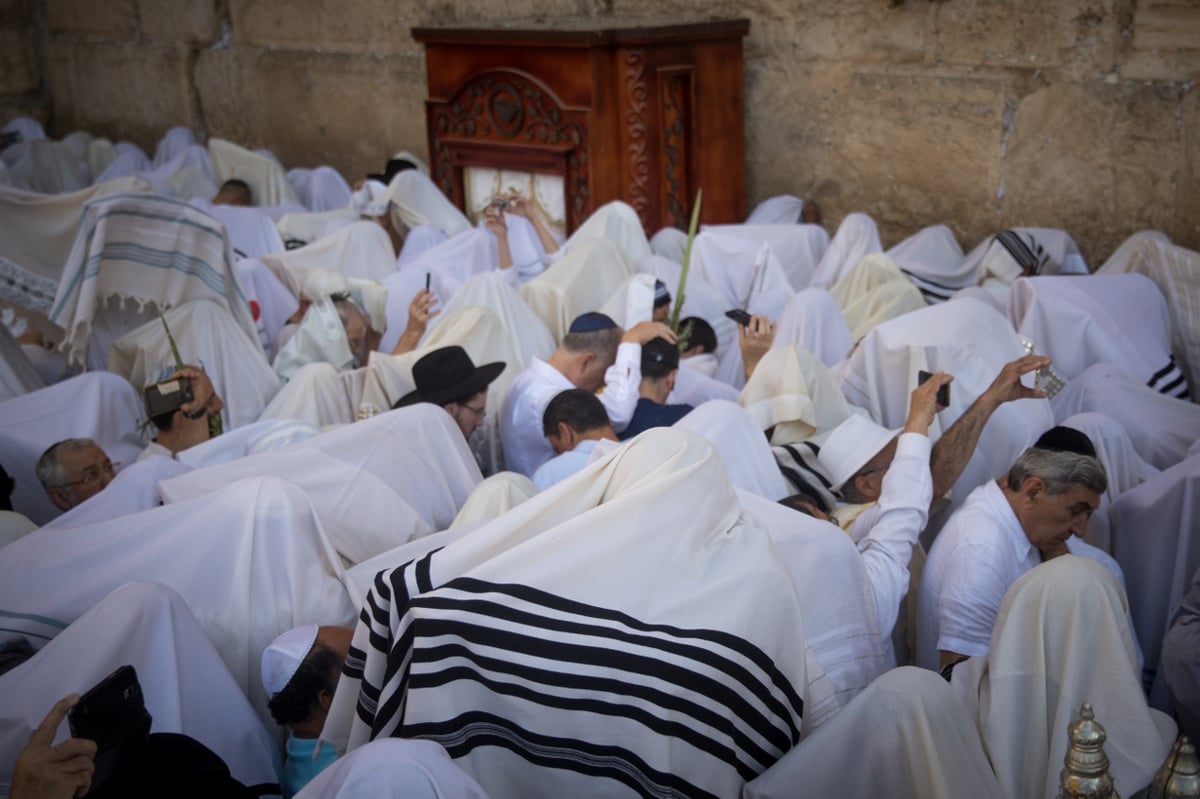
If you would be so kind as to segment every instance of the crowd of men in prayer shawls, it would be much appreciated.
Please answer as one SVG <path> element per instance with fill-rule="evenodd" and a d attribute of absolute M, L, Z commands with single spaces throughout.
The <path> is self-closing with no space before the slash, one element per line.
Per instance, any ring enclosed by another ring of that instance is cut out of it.
<path fill-rule="evenodd" d="M 272 154 L 172 128 L 152 155 L 82 133 L 51 141 L 31 119 L 8 123 L 0 156 L 0 458 L 5 506 L 0 523 L 0 778 L 12 798 L 146 795 L 317 796 L 1056 796 L 1072 725 L 1090 702 L 1119 794 L 1135 795 L 1200 727 L 1200 413 L 1188 394 L 1200 373 L 1200 256 L 1151 231 L 1133 234 L 1103 265 L 1089 267 L 1067 232 L 1039 227 L 999 231 L 965 254 L 947 226 L 929 227 L 885 251 L 870 217 L 852 213 L 829 235 L 816 204 L 786 195 L 763 201 L 744 223 L 648 233 L 627 204 L 602 205 L 569 236 L 544 175 L 474 177 L 465 210 L 450 204 L 419 157 L 402 151 L 352 186 L 331 168 L 284 170 Z"/>

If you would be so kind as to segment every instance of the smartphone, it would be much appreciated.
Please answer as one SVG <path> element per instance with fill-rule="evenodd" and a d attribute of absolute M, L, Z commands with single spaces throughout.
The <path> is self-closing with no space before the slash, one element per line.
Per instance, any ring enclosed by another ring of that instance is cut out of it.
<path fill-rule="evenodd" d="M 427 271 L 425 279 L 425 290 L 427 293 L 430 289 L 431 281 L 431 273 Z"/>
<path fill-rule="evenodd" d="M 936 398 L 936 403 L 944 407 L 949 407 L 950 401 L 950 387 L 948 383 L 939 387 Z M 921 385 L 934 375 L 921 369 L 918 374 L 918 385 Z"/>
<path fill-rule="evenodd" d="M 190 378 L 181 377 L 160 382 L 147 387 L 144 392 L 144 396 L 147 414 L 151 419 L 166 413 L 172 413 L 183 405 L 194 401 L 194 394 Z"/>
<path fill-rule="evenodd" d="M 122 665 L 83 695 L 78 703 L 68 710 L 68 723 L 72 737 L 89 739 L 96 743 L 95 770 L 92 782 L 93 789 L 101 785 L 111 776 L 123 759 L 145 748 L 153 719 L 144 706 L 144 697 L 134 668 L 130 665 Z"/>
<path fill-rule="evenodd" d="M 725 312 L 726 317 L 734 321 L 741 326 L 750 326 L 753 317 L 746 311 L 741 309 L 732 309 Z"/>
<path fill-rule="evenodd" d="M 509 208 L 510 202 L 508 198 L 500 196 L 495 196 L 490 200 L 490 205 L 498 210 L 503 211 L 507 210 Z"/>

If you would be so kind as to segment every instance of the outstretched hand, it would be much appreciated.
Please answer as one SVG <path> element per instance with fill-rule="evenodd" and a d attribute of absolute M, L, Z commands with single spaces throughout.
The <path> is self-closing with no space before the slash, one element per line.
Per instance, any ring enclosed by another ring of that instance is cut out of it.
<path fill-rule="evenodd" d="M 764 316 L 753 315 L 748 325 L 738 327 L 738 341 L 743 360 L 745 375 L 748 381 L 758 363 L 769 350 L 773 344 L 777 326 Z"/>
<path fill-rule="evenodd" d="M 1006 364 L 986 392 L 999 404 L 1015 400 L 1029 398 L 1043 398 L 1047 396 L 1045 391 L 1025 386 L 1021 381 L 1023 375 L 1050 366 L 1052 359 L 1047 356 L 1037 355 L 1027 355 Z"/>
<path fill-rule="evenodd" d="M 16 760 L 10 799 L 66 799 L 84 796 L 90 789 L 94 770 L 95 742 L 85 739 L 71 738 L 53 747 L 52 743 L 57 730 L 68 710 L 81 699 L 77 694 L 72 694 L 58 701 L 34 731 L 29 741 Z"/>
<path fill-rule="evenodd" d="M 945 408 L 937 402 L 937 396 L 939 389 L 953 381 L 954 376 L 939 370 L 923 383 L 913 390 L 911 395 L 910 408 L 903 432 L 913 432 L 926 435 L 937 413 Z"/>

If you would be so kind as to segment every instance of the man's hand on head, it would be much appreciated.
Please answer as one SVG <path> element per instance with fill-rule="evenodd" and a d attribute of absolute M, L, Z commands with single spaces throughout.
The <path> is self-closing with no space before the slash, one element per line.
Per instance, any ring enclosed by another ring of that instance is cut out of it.
<path fill-rule="evenodd" d="M 643 345 L 656 338 L 662 338 L 672 344 L 677 343 L 677 336 L 665 323 L 645 321 L 637 324 L 624 333 L 621 339 L 622 343 L 632 343 Z"/>
<path fill-rule="evenodd" d="M 927 436 L 929 427 L 932 423 L 937 413 L 945 407 L 937 403 L 938 389 L 954 380 L 953 376 L 939 370 L 912 392 L 909 412 L 903 432 L 918 433 Z"/>
<path fill-rule="evenodd" d="M 1006 364 L 984 394 L 990 395 L 997 405 L 1024 398 L 1043 398 L 1047 396 L 1045 391 L 1026 387 L 1021 381 L 1022 376 L 1051 365 L 1052 361 L 1048 356 L 1034 355 L 1027 355 Z"/>
<path fill-rule="evenodd" d="M 34 731 L 29 741 L 16 759 L 10 799 L 65 799 L 84 796 L 90 789 L 94 770 L 95 742 L 85 739 L 71 738 L 57 745 L 52 745 L 57 730 L 68 711 L 80 698 L 76 693 L 58 701 Z"/>

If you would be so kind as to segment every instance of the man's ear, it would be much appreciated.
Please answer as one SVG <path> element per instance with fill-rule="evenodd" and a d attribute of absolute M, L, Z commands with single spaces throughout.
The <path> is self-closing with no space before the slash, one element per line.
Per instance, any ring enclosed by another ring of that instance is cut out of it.
<path fill-rule="evenodd" d="M 564 452 L 572 451 L 578 442 L 578 437 L 575 430 L 567 423 L 560 420 L 557 424 L 557 435 Z"/>
<path fill-rule="evenodd" d="M 327 690 L 321 689 L 318 694 L 318 703 L 322 709 L 327 712 L 331 706 L 333 697 L 333 693 Z"/>
<path fill-rule="evenodd" d="M 678 373 L 678 368 L 669 373 L 667 377 L 667 387 L 668 391 L 673 391 L 675 386 Z"/>
<path fill-rule="evenodd" d="M 55 506 L 64 511 L 70 510 L 71 506 L 69 498 L 65 489 L 56 487 L 47 490 L 48 497 Z"/>
<path fill-rule="evenodd" d="M 1027 501 L 1032 502 L 1037 500 L 1046 490 L 1046 484 L 1041 478 L 1034 476 L 1030 476 L 1025 479 L 1021 486 L 1020 493 Z"/>

